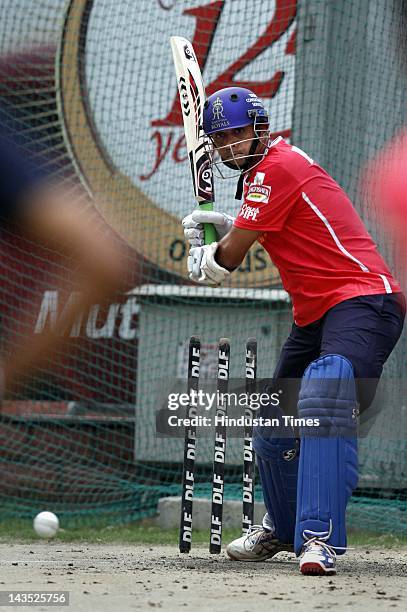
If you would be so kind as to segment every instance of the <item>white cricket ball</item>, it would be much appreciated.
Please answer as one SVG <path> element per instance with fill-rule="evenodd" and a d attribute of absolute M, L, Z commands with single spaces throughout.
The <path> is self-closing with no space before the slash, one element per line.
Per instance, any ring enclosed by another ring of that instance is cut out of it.
<path fill-rule="evenodd" d="M 54 537 L 57 532 L 59 528 L 59 520 L 57 516 L 51 512 L 45 511 L 40 513 L 34 518 L 33 525 L 34 529 L 37 535 L 43 538 L 50 538 Z"/>

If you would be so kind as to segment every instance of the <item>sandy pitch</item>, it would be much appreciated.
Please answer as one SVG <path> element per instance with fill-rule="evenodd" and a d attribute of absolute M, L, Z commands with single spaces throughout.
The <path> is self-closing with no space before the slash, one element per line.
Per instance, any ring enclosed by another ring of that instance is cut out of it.
<path fill-rule="evenodd" d="M 70 590 L 70 607 L 55 607 L 39 606 L 36 610 L 67 610 L 97 612 L 120 612 L 161 608 L 166 611 L 178 611 L 184 607 L 192 610 L 251 611 L 288 610 L 292 608 L 303 611 L 325 610 L 331 608 L 360 610 L 407 609 L 407 550 L 375 550 L 363 548 L 352 550 L 339 560 L 338 575 L 334 577 L 305 577 L 300 575 L 295 557 L 281 552 L 275 559 L 255 564 L 229 561 L 225 556 L 210 556 L 204 548 L 195 548 L 190 555 L 180 555 L 174 547 L 164 546 L 69 544 L 54 541 L 49 543 L 27 544 L 0 544 L 0 590 Z M 28 610 L 21 606 L 1 609 Z"/>

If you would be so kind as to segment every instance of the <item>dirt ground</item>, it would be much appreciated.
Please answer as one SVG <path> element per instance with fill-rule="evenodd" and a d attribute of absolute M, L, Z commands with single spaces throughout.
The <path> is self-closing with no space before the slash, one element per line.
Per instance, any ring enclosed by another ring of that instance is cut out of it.
<path fill-rule="evenodd" d="M 407 609 L 407 550 L 378 550 L 362 548 L 349 551 L 339 560 L 338 575 L 334 577 L 306 577 L 299 574 L 296 559 L 291 555 L 281 552 L 275 559 L 255 564 L 229 561 L 225 556 L 210 556 L 203 547 L 194 549 L 189 556 L 181 555 L 172 547 L 132 546 L 97 544 L 64 544 L 54 541 L 49 543 L 27 544 L 0 544 L 0 590 L 66 590 L 70 592 L 70 608 L 40 606 L 36 610 L 66 610 L 98 612 L 161 609 L 172 612 L 185 608 L 204 610 L 262 611 L 295 609 L 308 611 L 328 608 L 344 609 L 350 606 L 355 610 Z M 12 610 L 28 610 L 18 605 Z"/>

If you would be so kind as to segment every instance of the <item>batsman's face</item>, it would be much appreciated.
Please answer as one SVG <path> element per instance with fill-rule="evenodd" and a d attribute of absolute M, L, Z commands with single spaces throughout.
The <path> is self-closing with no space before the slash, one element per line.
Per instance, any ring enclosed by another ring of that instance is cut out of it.
<path fill-rule="evenodd" d="M 233 166 L 240 170 L 243 167 L 249 154 L 252 143 L 256 136 L 253 125 L 215 132 L 211 137 L 214 147 L 220 156 L 223 162 L 227 162 L 227 166 Z M 261 142 L 256 149 L 260 147 L 264 150 Z M 255 153 L 260 153 L 257 149 Z"/>

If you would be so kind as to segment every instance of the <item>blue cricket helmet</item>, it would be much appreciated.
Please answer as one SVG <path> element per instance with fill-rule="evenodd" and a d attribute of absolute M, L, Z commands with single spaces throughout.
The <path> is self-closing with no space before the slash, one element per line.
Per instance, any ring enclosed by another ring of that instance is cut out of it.
<path fill-rule="evenodd" d="M 205 134 L 209 135 L 218 131 L 243 127 L 256 122 L 268 122 L 268 114 L 262 102 L 255 93 L 248 89 L 239 87 L 229 87 L 217 91 L 208 98 L 205 102 L 203 112 L 203 129 Z"/>

